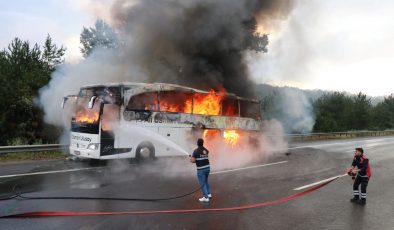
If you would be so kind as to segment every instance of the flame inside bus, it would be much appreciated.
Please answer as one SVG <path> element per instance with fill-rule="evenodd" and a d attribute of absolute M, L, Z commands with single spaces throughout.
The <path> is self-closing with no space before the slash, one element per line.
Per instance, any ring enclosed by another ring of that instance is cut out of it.
<path fill-rule="evenodd" d="M 164 95 L 160 97 L 160 111 L 173 112 L 178 112 L 198 114 L 205 115 L 220 115 L 221 111 L 221 103 L 224 97 L 224 90 L 216 93 L 212 88 L 209 93 L 210 94 L 196 93 L 183 100 L 177 101 L 176 95 L 168 95 L 165 97 Z M 99 117 L 98 108 L 91 109 L 87 109 L 81 106 L 78 110 L 75 117 L 76 122 L 83 123 L 94 123 L 98 121 Z M 149 101 L 150 102 L 145 104 L 143 100 L 148 100 L 145 97 L 140 103 L 144 104 L 143 108 L 146 110 L 158 110 L 158 102 L 157 98 L 152 97 Z M 229 108 L 235 111 L 237 109 Z"/>
<path fill-rule="evenodd" d="M 220 92 L 218 93 L 220 94 L 216 95 L 214 90 L 212 89 L 211 89 L 209 94 L 208 95 L 202 94 L 195 94 L 193 108 L 193 113 L 197 114 L 212 115 L 219 115 L 220 113 L 220 103 L 224 96 L 224 92 Z"/>
<path fill-rule="evenodd" d="M 212 88 L 209 93 L 210 94 L 195 93 L 193 97 L 185 98 L 185 100 L 178 103 L 174 103 L 174 97 L 160 97 L 160 109 L 161 111 L 189 113 L 207 115 L 219 115 L 221 108 L 220 104 L 224 96 L 224 92 L 220 92 L 216 95 L 215 91 Z"/>
<path fill-rule="evenodd" d="M 92 111 L 84 109 L 77 111 L 75 118 L 75 121 L 79 123 L 95 123 L 98 121 L 99 117 L 99 113 L 96 111 Z"/>
<path fill-rule="evenodd" d="M 239 143 L 240 137 L 240 133 L 235 130 L 224 130 L 223 135 L 224 142 L 232 147 L 234 147 Z M 205 131 L 204 129 L 203 135 L 204 139 L 214 139 L 220 136 L 220 131 L 218 130 L 210 130 L 206 129 Z"/>
<path fill-rule="evenodd" d="M 223 136 L 226 143 L 231 145 L 234 146 L 238 143 L 240 136 L 240 134 L 235 130 L 225 130 Z"/>

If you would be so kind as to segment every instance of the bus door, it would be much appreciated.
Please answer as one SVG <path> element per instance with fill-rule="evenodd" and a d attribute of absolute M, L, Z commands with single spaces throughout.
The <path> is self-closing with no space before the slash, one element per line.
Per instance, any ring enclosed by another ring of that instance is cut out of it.
<path fill-rule="evenodd" d="M 115 104 L 104 104 L 103 110 L 101 118 L 101 128 L 100 133 L 101 131 L 100 140 L 101 147 L 100 150 L 100 156 L 106 156 L 115 154 L 120 153 L 116 150 L 118 150 L 118 146 L 115 146 L 115 136 L 114 129 L 119 123 L 119 106 Z"/>

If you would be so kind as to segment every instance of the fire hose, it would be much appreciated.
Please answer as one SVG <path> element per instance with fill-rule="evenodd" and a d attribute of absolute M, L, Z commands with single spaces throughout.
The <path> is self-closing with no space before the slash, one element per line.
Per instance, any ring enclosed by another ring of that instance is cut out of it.
<path fill-rule="evenodd" d="M 33 217 L 39 217 L 62 216 L 82 216 L 105 215 L 121 215 L 154 214 L 160 214 L 183 213 L 211 212 L 236 211 L 250 209 L 281 203 L 285 202 L 304 196 L 317 190 L 327 185 L 342 176 L 337 176 L 325 182 L 320 184 L 298 193 L 285 197 L 280 198 L 275 200 L 252 204 L 240 206 L 220 208 L 210 208 L 188 209 L 161 210 L 134 211 L 112 211 L 90 212 L 66 211 L 45 211 L 25 212 L 12 214 L 8 215 L 0 216 L 0 218 L 10 218 Z M 11 198 L 15 198 L 19 195 L 15 195 Z"/>
<path fill-rule="evenodd" d="M 196 189 L 191 192 L 184 194 L 181 195 L 164 198 L 128 198 L 106 197 L 96 197 L 74 196 L 63 196 L 39 197 L 25 196 L 20 193 L 21 188 L 19 185 L 15 185 L 12 190 L 13 194 L 12 196 L 0 198 L 0 201 L 3 200 L 19 199 L 26 200 L 80 200 L 101 200 L 122 201 L 160 201 L 171 200 L 180 198 L 185 197 L 194 193 L 200 190 L 202 188 L 200 187 Z"/>

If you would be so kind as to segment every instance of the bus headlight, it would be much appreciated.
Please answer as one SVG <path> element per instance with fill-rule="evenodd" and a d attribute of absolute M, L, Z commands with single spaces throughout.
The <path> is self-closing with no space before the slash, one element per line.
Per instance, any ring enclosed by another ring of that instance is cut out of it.
<path fill-rule="evenodd" d="M 100 145 L 96 143 L 94 144 L 89 144 L 87 148 L 87 149 L 92 150 L 97 150 L 99 146 Z"/>

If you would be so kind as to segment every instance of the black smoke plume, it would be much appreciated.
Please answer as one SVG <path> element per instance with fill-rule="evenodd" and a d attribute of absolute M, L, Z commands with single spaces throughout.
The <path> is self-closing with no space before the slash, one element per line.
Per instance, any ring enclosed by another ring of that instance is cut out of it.
<path fill-rule="evenodd" d="M 249 51 L 260 52 L 267 52 L 268 34 L 261 34 L 257 32 L 257 26 L 260 20 L 264 26 L 268 24 L 270 20 L 277 20 L 288 14 L 293 5 L 294 1 L 288 0 L 145 0 L 133 1 L 119 0 L 113 5 L 111 10 L 114 24 L 120 32 L 123 43 L 121 51 L 124 64 L 132 63 L 140 67 L 147 76 L 147 82 L 157 82 L 174 83 L 208 90 L 212 88 L 218 89 L 223 88 L 227 91 L 243 96 L 254 96 L 254 84 L 249 77 L 247 65 L 244 59 L 245 52 Z"/>

